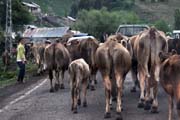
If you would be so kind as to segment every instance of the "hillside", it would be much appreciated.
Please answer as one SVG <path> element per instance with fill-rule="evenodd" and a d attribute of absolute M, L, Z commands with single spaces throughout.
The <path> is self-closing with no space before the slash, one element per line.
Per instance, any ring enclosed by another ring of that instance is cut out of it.
<path fill-rule="evenodd" d="M 166 21 L 170 26 L 173 26 L 174 20 L 174 10 L 178 8 L 180 8 L 180 0 L 169 0 L 169 2 L 152 3 L 148 2 L 140 2 L 140 0 L 135 0 L 135 4 L 132 10 L 137 13 L 140 17 L 149 23 L 149 22 L 151 23 L 157 20 L 162 19 Z M 44 12 L 51 13 L 61 16 L 64 16 L 69 14 L 73 0 L 23 0 L 26 1 L 33 1 L 41 6 L 41 7 Z"/>
<path fill-rule="evenodd" d="M 72 1 L 74 0 L 24 0 L 22 1 L 30 2 L 31 2 L 31 1 L 36 3 L 40 5 L 42 10 L 43 10 L 44 13 L 48 13 L 55 14 L 60 16 L 64 16 L 68 14 L 70 10 L 70 8 L 72 4 Z"/>
<path fill-rule="evenodd" d="M 145 2 L 141 2 L 136 0 L 135 7 L 134 5 L 134 10 L 142 19 L 146 19 L 148 23 L 149 22 L 153 22 L 160 19 L 163 20 L 164 20 L 171 26 L 173 26 L 174 22 L 174 11 L 175 9 L 179 9 L 180 7 L 180 0 L 169 0 L 169 2 L 153 3 Z"/>

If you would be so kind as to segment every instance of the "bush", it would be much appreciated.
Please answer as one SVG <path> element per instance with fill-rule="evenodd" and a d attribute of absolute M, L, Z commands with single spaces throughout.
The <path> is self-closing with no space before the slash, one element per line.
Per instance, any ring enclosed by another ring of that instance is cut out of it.
<path fill-rule="evenodd" d="M 79 30 L 83 32 L 87 32 L 87 33 L 91 34 L 96 37 L 99 38 L 101 37 L 103 33 L 109 33 L 107 34 L 114 33 L 115 33 L 116 29 L 118 28 L 119 24 L 135 24 L 140 23 L 140 19 L 139 18 L 134 12 L 118 11 L 109 12 L 106 8 L 104 8 L 100 10 L 89 10 L 91 11 L 84 10 L 80 11 L 78 15 L 76 24 L 72 27 L 75 29 Z"/>
<path fill-rule="evenodd" d="M 159 20 L 155 22 L 154 25 L 156 28 L 162 31 L 166 32 L 170 32 L 171 30 L 171 29 L 168 25 L 164 20 Z"/>

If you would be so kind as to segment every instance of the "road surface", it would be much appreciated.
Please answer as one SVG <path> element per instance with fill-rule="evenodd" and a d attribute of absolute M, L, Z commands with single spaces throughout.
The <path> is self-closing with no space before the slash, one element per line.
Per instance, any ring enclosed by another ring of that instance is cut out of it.
<path fill-rule="evenodd" d="M 97 75 L 98 80 L 98 84 L 96 86 L 96 91 L 92 91 L 88 90 L 87 97 L 88 108 L 78 107 L 78 114 L 73 114 L 71 111 L 71 107 L 70 90 L 67 78 L 66 79 L 65 89 L 54 93 L 49 93 L 49 80 L 43 79 L 39 81 L 35 84 L 30 86 L 26 89 L 10 96 L 6 99 L 4 104 L 0 103 L 0 120 L 104 120 L 105 100 L 105 94 L 104 89 L 102 83 L 102 79 L 99 73 Z M 129 73 L 125 82 L 123 102 L 123 107 L 124 111 L 122 112 L 123 120 L 167 120 L 168 116 L 168 101 L 167 96 L 161 88 L 159 91 L 159 114 L 152 114 L 148 111 L 144 111 L 143 109 L 138 109 L 137 107 L 139 92 L 135 93 L 131 93 L 130 90 L 132 85 L 131 77 Z M 116 103 L 113 102 L 113 109 L 111 112 L 112 118 L 106 120 L 115 120 L 116 114 L 115 107 Z M 174 111 L 175 116 L 173 120 L 177 120 L 177 114 L 175 109 Z"/>

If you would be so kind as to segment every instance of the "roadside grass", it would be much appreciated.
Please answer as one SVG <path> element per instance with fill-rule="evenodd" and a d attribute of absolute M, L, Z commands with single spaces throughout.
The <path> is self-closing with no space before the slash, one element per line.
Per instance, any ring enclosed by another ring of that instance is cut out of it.
<path fill-rule="evenodd" d="M 2 59 L 0 57 L 0 88 L 1 88 L 11 85 L 15 84 L 16 82 L 19 68 L 17 66 L 15 61 L 17 60 L 12 59 L 11 62 L 10 67 L 9 65 L 7 69 L 5 72 L 5 67 L 2 63 Z M 31 62 L 28 62 L 26 65 L 26 70 L 25 81 L 31 80 L 29 79 L 33 74 L 35 70 L 36 72 L 37 66 L 37 65 Z"/>

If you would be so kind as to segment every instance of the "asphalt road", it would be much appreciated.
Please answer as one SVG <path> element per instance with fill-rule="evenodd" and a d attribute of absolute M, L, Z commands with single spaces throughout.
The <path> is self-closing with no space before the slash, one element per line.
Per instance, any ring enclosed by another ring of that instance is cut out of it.
<path fill-rule="evenodd" d="M 96 86 L 96 91 L 92 91 L 88 90 L 87 95 L 87 100 L 88 106 L 87 108 L 79 107 L 78 110 L 78 114 L 73 114 L 71 111 L 71 107 L 70 90 L 67 78 L 66 79 L 65 89 L 59 91 L 55 93 L 49 93 L 49 80 L 44 81 L 44 78 L 35 84 L 30 86 L 26 89 L 8 97 L 9 100 L 3 100 L 8 102 L 4 104 L 0 109 L 0 120 L 104 120 L 105 100 L 105 94 L 104 89 L 102 83 L 102 79 L 99 72 L 97 76 L 98 80 L 98 84 Z M 123 116 L 123 120 L 168 120 L 168 101 L 167 96 L 161 88 L 159 91 L 159 96 L 158 94 L 159 102 L 159 114 L 152 114 L 148 111 L 144 111 L 143 109 L 138 109 L 137 106 L 138 101 L 139 91 L 135 93 L 131 93 L 130 90 L 132 85 L 131 77 L 129 73 L 125 82 L 123 102 L 123 107 L 124 111 L 122 112 Z M 112 118 L 106 120 L 115 120 L 116 116 L 115 102 L 113 102 L 113 109 L 111 112 Z M 177 114 L 175 108 L 174 110 L 175 116 L 173 120 L 177 120 Z M 41 83 L 40 87 L 35 86 L 40 84 Z"/>

